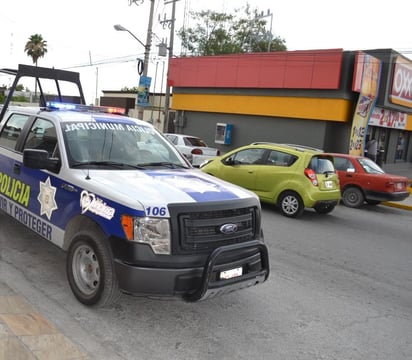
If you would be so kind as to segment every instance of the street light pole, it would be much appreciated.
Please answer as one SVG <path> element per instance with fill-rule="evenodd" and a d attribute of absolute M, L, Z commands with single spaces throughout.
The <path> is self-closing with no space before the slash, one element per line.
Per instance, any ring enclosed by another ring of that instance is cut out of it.
<path fill-rule="evenodd" d="M 114 24 L 114 29 L 118 31 L 125 31 L 127 32 L 139 42 L 142 46 L 146 48 L 146 45 L 138 38 L 131 32 L 127 29 L 121 25 L 120 24 L 116 24 L 115 26 Z"/>
<path fill-rule="evenodd" d="M 151 4 L 150 8 L 150 12 L 148 25 L 147 34 L 146 45 L 139 39 L 130 31 L 121 25 L 118 24 L 114 25 L 115 30 L 120 31 L 126 31 L 134 38 L 145 48 L 143 66 L 142 76 L 147 77 L 148 71 L 149 59 L 151 47 L 152 37 L 153 16 L 154 12 L 154 4 L 155 0 L 150 0 Z M 144 108 L 139 107 L 138 114 L 139 119 L 143 119 Z"/>

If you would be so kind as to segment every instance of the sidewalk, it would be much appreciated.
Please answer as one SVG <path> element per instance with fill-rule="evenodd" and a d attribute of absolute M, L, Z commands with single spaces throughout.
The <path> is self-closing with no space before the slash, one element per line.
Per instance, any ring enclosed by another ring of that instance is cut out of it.
<path fill-rule="evenodd" d="M 22 296 L 18 294 L 8 286 L 0 280 L 0 360 L 9 360 L 13 359 L 30 360 L 89 360 L 87 353 L 68 338 L 41 314 L 35 310 L 29 302 Z"/>

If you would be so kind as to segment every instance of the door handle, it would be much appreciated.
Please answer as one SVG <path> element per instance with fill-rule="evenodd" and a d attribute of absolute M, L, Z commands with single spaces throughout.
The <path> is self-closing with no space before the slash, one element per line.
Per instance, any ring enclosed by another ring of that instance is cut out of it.
<path fill-rule="evenodd" d="M 21 164 L 15 163 L 13 166 L 13 173 L 18 174 L 16 175 L 20 175 L 21 169 Z"/>

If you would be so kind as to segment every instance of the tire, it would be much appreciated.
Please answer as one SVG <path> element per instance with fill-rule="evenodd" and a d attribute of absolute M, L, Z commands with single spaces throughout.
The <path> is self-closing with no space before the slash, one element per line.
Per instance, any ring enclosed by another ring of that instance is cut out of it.
<path fill-rule="evenodd" d="M 68 279 L 72 292 L 79 301 L 85 305 L 101 307 L 109 305 L 118 299 L 120 295 L 120 291 L 118 287 L 118 282 L 114 270 L 114 266 L 110 249 L 104 241 L 104 234 L 96 231 L 84 230 L 75 235 L 68 250 L 66 262 L 66 270 Z"/>
<path fill-rule="evenodd" d="M 333 211 L 335 207 L 335 205 L 318 205 L 314 207 L 314 208 L 317 213 L 323 214 L 327 214 Z"/>
<path fill-rule="evenodd" d="M 375 205 L 373 206 L 378 205 L 382 202 L 381 201 L 375 200 L 370 200 L 366 199 L 366 202 L 370 205 Z"/>
<path fill-rule="evenodd" d="M 298 217 L 303 214 L 304 208 L 303 202 L 300 196 L 296 193 L 292 191 L 287 191 L 283 193 L 279 196 L 278 206 L 283 216 L 294 218 Z"/>
<path fill-rule="evenodd" d="M 363 193 L 359 188 L 355 187 L 349 187 L 345 189 L 344 190 L 342 194 L 342 201 L 345 206 L 352 208 L 357 208 L 361 206 L 364 203 L 365 199 Z"/>

